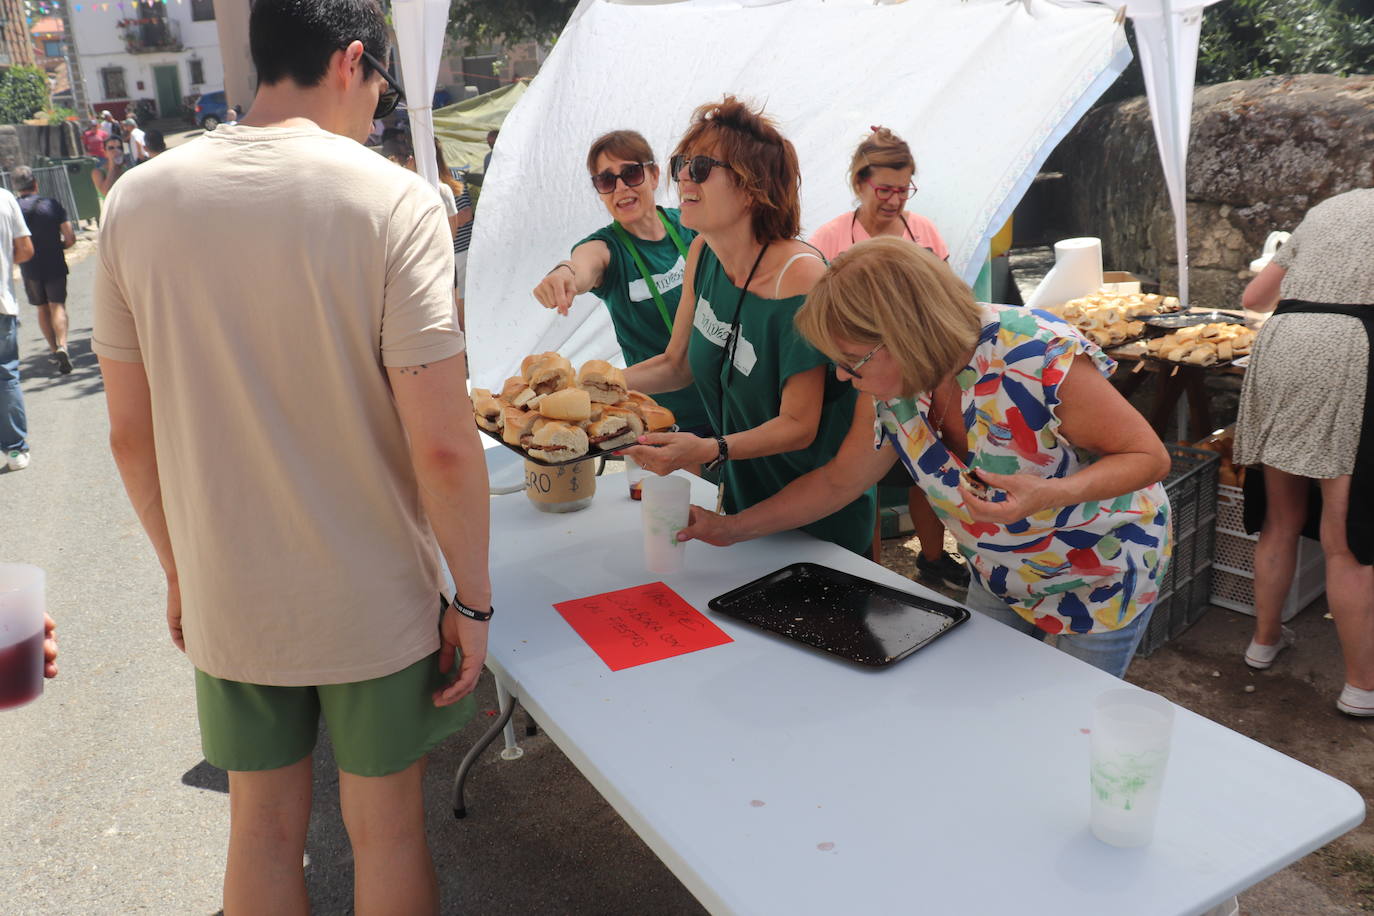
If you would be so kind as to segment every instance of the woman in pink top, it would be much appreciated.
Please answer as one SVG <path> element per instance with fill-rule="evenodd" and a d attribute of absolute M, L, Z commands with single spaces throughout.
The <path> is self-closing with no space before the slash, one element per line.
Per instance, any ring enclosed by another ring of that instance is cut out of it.
<path fill-rule="evenodd" d="M 948 259 L 948 249 L 932 222 L 921 215 L 904 210 L 906 202 L 917 190 L 914 184 L 915 161 L 908 145 L 888 129 L 877 125 L 854 151 L 849 170 L 849 183 L 860 204 L 854 211 L 841 214 L 818 228 L 809 241 L 830 260 L 858 242 L 880 236 L 904 237 L 934 253 L 940 259 Z M 920 489 L 916 487 L 900 462 L 879 484 L 884 486 L 908 488 L 908 508 L 921 548 L 916 562 L 921 577 L 929 582 L 945 582 L 954 587 L 966 587 L 970 578 L 964 565 L 943 550 L 944 527 Z M 873 559 L 879 560 L 881 553 L 881 506 L 873 540 Z"/>

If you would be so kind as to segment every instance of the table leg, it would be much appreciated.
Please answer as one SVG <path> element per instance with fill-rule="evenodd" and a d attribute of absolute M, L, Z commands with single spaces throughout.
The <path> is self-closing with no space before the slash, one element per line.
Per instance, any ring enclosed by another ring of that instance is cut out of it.
<path fill-rule="evenodd" d="M 501 711 L 501 717 L 506 723 L 503 730 L 504 742 L 504 748 L 501 753 L 502 758 L 508 760 L 519 759 L 524 753 L 516 741 L 514 723 L 512 719 L 514 699 L 501 681 L 497 678 L 496 687 L 499 707 Z"/>
<path fill-rule="evenodd" d="M 501 707 L 501 712 L 496 721 L 481 737 L 463 758 L 456 773 L 452 796 L 452 805 L 455 818 L 460 819 L 467 817 L 463 789 L 469 771 L 483 751 L 495 740 L 497 734 L 508 730 L 514 709 L 514 697 L 503 687 L 498 679 L 498 701 Z M 514 744 L 513 728 L 507 734 L 507 747 L 508 751 Z"/>
<path fill-rule="evenodd" d="M 1197 442 L 1211 434 L 1212 430 L 1209 404 L 1206 389 L 1206 369 L 1189 367 L 1186 371 L 1188 375 L 1185 384 L 1190 421 L 1190 442 Z"/>

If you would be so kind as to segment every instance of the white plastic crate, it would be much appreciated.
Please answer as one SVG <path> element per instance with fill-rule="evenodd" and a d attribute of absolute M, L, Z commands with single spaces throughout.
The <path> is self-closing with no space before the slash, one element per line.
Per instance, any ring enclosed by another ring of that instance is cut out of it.
<path fill-rule="evenodd" d="M 1211 604 L 1253 615 L 1255 611 L 1254 582 L 1254 552 L 1259 536 L 1245 533 L 1243 522 L 1244 502 L 1243 489 L 1219 484 L 1211 591 Z M 1286 622 L 1325 591 L 1324 557 L 1319 542 L 1300 537 L 1295 575 L 1281 612 L 1281 619 Z"/>

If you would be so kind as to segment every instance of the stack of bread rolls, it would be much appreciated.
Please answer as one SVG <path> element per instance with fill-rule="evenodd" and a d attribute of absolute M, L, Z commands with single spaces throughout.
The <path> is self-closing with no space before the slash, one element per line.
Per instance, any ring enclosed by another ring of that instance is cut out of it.
<path fill-rule="evenodd" d="M 1179 309 L 1179 300 L 1174 297 L 1164 297 L 1155 294 L 1100 292 L 1093 295 L 1071 300 L 1047 310 L 1072 324 L 1098 346 L 1116 346 L 1144 333 L 1145 324 L 1137 319 Z"/>
<path fill-rule="evenodd" d="M 567 359 L 553 351 L 528 356 L 521 363 L 521 374 L 507 379 L 498 394 L 484 388 L 472 388 L 471 397 L 477 426 L 493 433 L 499 433 L 506 444 L 522 448 L 531 458 L 551 463 L 582 457 L 592 450 L 609 451 L 633 443 L 643 432 L 667 430 L 676 422 L 672 413 L 642 393 L 627 390 L 623 372 L 604 360 L 589 360 L 576 373 Z"/>
<path fill-rule="evenodd" d="M 1221 323 L 1210 323 L 1183 328 L 1146 342 L 1147 352 L 1151 357 L 1168 361 L 1192 365 L 1207 366 L 1228 362 L 1239 356 L 1248 355 L 1256 333 L 1241 324 Z"/>

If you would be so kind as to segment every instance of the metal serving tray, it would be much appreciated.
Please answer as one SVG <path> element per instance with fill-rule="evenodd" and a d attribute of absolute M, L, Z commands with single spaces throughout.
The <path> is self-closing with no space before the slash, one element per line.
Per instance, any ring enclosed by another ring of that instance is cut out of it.
<path fill-rule="evenodd" d="M 885 666 L 909 656 L 968 619 L 971 613 L 959 606 L 932 601 L 815 563 L 796 563 L 710 600 L 708 607 L 717 612 L 846 659 L 869 666 Z"/>

